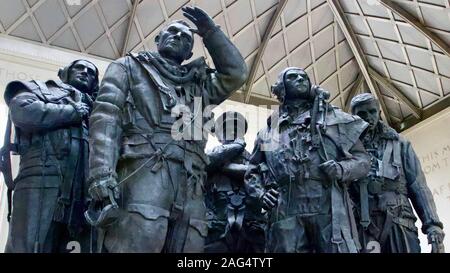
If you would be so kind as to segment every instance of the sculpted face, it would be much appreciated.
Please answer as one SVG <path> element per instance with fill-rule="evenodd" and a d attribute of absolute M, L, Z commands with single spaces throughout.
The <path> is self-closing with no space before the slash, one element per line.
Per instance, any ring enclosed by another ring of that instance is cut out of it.
<path fill-rule="evenodd" d="M 298 69 L 292 69 L 287 71 L 284 77 L 285 93 L 286 91 L 285 98 L 289 100 L 295 99 L 308 99 L 310 95 L 310 91 L 311 87 L 308 77 L 305 71 Z"/>
<path fill-rule="evenodd" d="M 372 100 L 365 103 L 355 106 L 353 113 L 357 115 L 369 124 L 369 130 L 373 130 L 376 126 L 379 121 L 380 117 L 380 109 L 377 101 L 373 100 Z"/>
<path fill-rule="evenodd" d="M 75 63 L 70 69 L 68 73 L 68 81 L 67 83 L 73 86 L 79 90 L 83 92 L 89 93 L 93 90 L 96 79 L 97 74 L 97 70 L 95 66 L 89 62 L 81 60 Z"/>
<path fill-rule="evenodd" d="M 192 54 L 192 50 L 194 41 L 193 33 L 189 29 L 187 26 L 176 22 L 171 24 L 166 28 L 161 31 L 156 39 L 158 52 L 164 57 L 175 61 L 181 64 L 184 60 L 189 59 Z"/>

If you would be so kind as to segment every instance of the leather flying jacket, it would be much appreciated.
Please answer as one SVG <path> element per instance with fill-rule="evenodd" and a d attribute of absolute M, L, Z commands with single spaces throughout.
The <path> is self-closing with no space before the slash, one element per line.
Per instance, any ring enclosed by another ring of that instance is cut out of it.
<path fill-rule="evenodd" d="M 58 81 L 51 80 L 46 82 L 34 81 L 27 82 L 19 81 L 14 81 L 8 84 L 5 93 L 5 100 L 10 110 L 10 117 L 15 126 L 15 142 L 17 145 L 17 152 L 21 157 L 19 176 L 18 178 L 33 175 L 41 175 L 43 164 L 43 156 L 45 155 L 50 161 L 46 163 L 47 166 L 46 175 L 61 175 L 61 170 L 58 169 L 55 162 L 63 160 L 70 153 L 70 144 L 73 138 L 82 139 L 87 141 L 88 135 L 87 127 L 75 109 L 71 104 L 77 102 L 82 101 L 89 105 L 92 105 L 92 99 L 71 86 Z M 53 160 L 53 164 L 48 163 Z"/>
<path fill-rule="evenodd" d="M 365 147 L 369 150 L 374 150 L 370 152 L 373 161 L 378 161 L 377 177 L 368 177 L 368 188 L 369 196 L 377 196 L 376 199 L 370 199 L 370 211 L 377 210 L 386 212 L 388 210 L 395 214 L 394 217 L 411 219 L 414 223 L 416 218 L 413 212 L 412 205 L 423 224 L 422 229 L 423 233 L 431 226 L 438 226 L 443 229 L 443 225 L 438 216 L 432 194 L 427 185 L 426 180 L 419 161 L 410 142 L 398 133 L 392 128 L 380 121 L 376 129 L 375 135 L 374 139 L 367 139 L 371 136 L 367 136 L 364 140 Z M 351 188 L 357 193 L 355 200 L 359 199 L 358 187 Z M 407 200 L 410 199 L 411 203 Z"/>
<path fill-rule="evenodd" d="M 254 166 L 247 171 L 246 176 L 248 191 L 253 198 L 261 198 L 265 191 L 273 187 L 277 188 L 281 193 L 280 203 L 277 209 L 288 214 L 305 213 L 313 213 L 329 209 L 329 197 L 324 198 L 324 189 L 329 188 L 331 182 L 318 166 L 326 160 L 321 148 L 315 150 L 311 146 L 310 121 L 310 110 L 306 109 L 295 117 L 283 112 L 273 114 L 279 116 L 273 127 L 272 116 L 268 122 L 268 127 L 259 132 L 251 158 L 249 163 Z M 359 140 L 360 136 L 367 126 L 365 122 L 357 116 L 353 116 L 343 112 L 334 106 L 329 109 L 326 118 L 326 128 L 322 133 L 323 144 L 327 152 L 329 159 L 334 159 L 342 168 L 342 182 L 349 182 L 366 175 L 369 169 L 369 158 Z"/>
<path fill-rule="evenodd" d="M 209 33 L 203 40 L 214 62 L 216 70 L 209 69 L 203 58 L 194 61 L 186 65 L 170 65 L 156 53 L 142 52 L 137 55 L 132 54 L 112 62 L 105 73 L 90 119 L 90 179 L 94 180 L 111 175 L 115 176 L 116 166 L 119 158 L 147 158 L 153 155 L 157 149 L 165 149 L 162 156 L 169 159 L 182 162 L 188 170 L 193 167 L 203 168 L 207 162 L 204 150 L 206 139 L 198 140 L 174 140 L 171 134 L 172 125 L 180 118 L 172 116 L 175 106 L 183 105 L 194 111 L 194 118 L 203 118 L 203 111 L 206 106 L 219 104 L 244 83 L 247 76 L 247 69 L 244 60 L 237 49 L 226 37 L 223 32 L 218 29 Z M 201 98 L 201 107 L 194 108 L 195 97 Z"/>

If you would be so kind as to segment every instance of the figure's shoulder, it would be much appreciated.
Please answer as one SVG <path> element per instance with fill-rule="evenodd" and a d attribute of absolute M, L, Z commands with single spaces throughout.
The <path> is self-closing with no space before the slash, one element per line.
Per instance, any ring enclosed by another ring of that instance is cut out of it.
<path fill-rule="evenodd" d="M 146 62 L 148 52 L 144 51 L 139 51 L 141 52 L 130 52 L 128 53 L 124 56 L 115 60 L 110 63 L 109 67 L 120 67 L 125 71 L 132 69 L 137 66 L 142 62 Z"/>
<path fill-rule="evenodd" d="M 395 143 L 399 143 L 402 148 L 402 152 L 408 153 L 411 150 L 414 154 L 414 150 L 411 144 L 411 143 L 406 137 L 399 133 L 393 128 L 388 125 L 382 121 L 380 121 L 381 130 L 381 137 L 387 140 L 391 140 Z"/>
<path fill-rule="evenodd" d="M 364 133 L 368 126 L 368 123 L 361 119 L 360 117 L 346 113 L 337 107 L 333 107 L 328 113 L 326 118 L 327 130 L 327 135 L 332 138 L 338 143 L 340 144 L 344 152 L 348 152 L 351 148 L 361 137 Z"/>
<path fill-rule="evenodd" d="M 398 140 L 401 144 L 402 145 L 407 148 L 409 147 L 413 147 L 411 145 L 411 143 L 407 138 L 402 135 L 398 133 L 397 132 L 398 136 Z"/>
<path fill-rule="evenodd" d="M 156 59 L 158 55 L 154 52 L 146 51 L 141 51 L 137 52 L 130 52 L 123 57 L 116 60 L 119 64 L 125 65 L 134 64 L 143 64 L 141 63 L 149 64 Z"/>
<path fill-rule="evenodd" d="M 333 106 L 328 112 L 326 119 L 327 126 L 331 126 L 336 125 L 344 126 L 345 128 L 344 132 L 350 135 L 357 135 L 358 137 L 365 131 L 369 124 L 356 115 L 352 115 L 343 111 L 339 107 Z"/>
<path fill-rule="evenodd" d="M 39 86 L 40 84 L 45 85 L 46 83 L 38 81 L 12 81 L 6 86 L 4 94 L 4 99 L 7 105 L 9 105 L 10 101 L 17 95 L 22 92 L 30 92 L 34 93 L 39 90 Z"/>
<path fill-rule="evenodd" d="M 243 150 L 241 157 L 242 156 L 245 161 L 249 161 L 251 156 L 251 153 L 245 149 L 244 148 L 244 152 Z"/>
<path fill-rule="evenodd" d="M 261 129 L 257 132 L 256 137 L 257 140 L 261 138 L 261 136 L 265 134 L 267 132 L 268 128 L 266 127 L 265 127 Z"/>
<path fill-rule="evenodd" d="M 364 122 L 361 118 L 355 115 L 352 115 L 343 111 L 338 107 L 333 105 L 329 105 L 331 106 L 327 114 L 327 125 L 345 124 L 352 123 L 357 123 Z"/>
<path fill-rule="evenodd" d="M 136 54 L 134 53 L 128 53 L 128 54 L 111 62 L 109 66 L 118 66 L 125 70 L 126 70 L 130 63 L 133 59 L 131 56 L 131 54 Z"/>
<path fill-rule="evenodd" d="M 383 138 L 393 140 L 397 140 L 403 143 L 403 142 L 407 142 L 409 141 L 402 136 L 394 129 L 382 121 L 380 121 L 381 130 L 382 136 Z"/>
<path fill-rule="evenodd" d="M 140 51 L 138 52 L 130 52 L 123 57 L 118 59 L 117 61 L 122 61 L 120 62 L 125 63 L 131 61 L 148 61 L 150 55 L 149 52 L 145 51 Z"/>

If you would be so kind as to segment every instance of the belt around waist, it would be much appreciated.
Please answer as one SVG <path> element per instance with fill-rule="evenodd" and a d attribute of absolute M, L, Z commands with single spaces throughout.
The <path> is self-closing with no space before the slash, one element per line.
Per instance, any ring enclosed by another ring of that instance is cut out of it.
<path fill-rule="evenodd" d="M 165 133 L 158 133 L 151 134 L 137 134 L 129 135 L 123 138 L 123 145 L 135 146 L 140 145 L 149 145 L 154 144 L 158 148 L 164 147 L 164 145 L 173 146 L 177 146 L 190 152 L 194 152 L 200 155 L 204 156 L 204 149 L 202 141 L 192 141 L 178 140 L 174 140 L 171 134 Z M 149 143 L 150 140 L 153 143 Z"/>
<path fill-rule="evenodd" d="M 331 183 L 331 181 L 329 181 L 329 179 L 323 177 L 309 176 L 308 178 L 296 177 L 294 179 L 287 177 L 282 181 L 278 181 L 278 182 L 280 186 L 284 186 L 289 185 L 290 181 L 292 183 L 300 184 L 300 185 L 305 183 L 309 181 L 317 181 L 322 183 L 323 184 L 327 184 L 327 185 Z"/>

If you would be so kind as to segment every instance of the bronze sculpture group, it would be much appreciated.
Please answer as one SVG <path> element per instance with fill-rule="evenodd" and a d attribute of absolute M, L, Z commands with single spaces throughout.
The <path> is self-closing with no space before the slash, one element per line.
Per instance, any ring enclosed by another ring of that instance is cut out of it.
<path fill-rule="evenodd" d="M 307 252 L 348 253 L 365 252 L 367 243 L 374 240 L 380 243 L 382 252 L 420 252 L 411 201 L 423 224 L 422 231 L 427 234 L 434 252 L 443 252 L 443 227 L 436 213 L 435 205 L 416 156 L 409 142 L 381 121 L 378 103 L 370 94 L 357 95 L 352 101 L 352 116 L 327 103 L 329 93 L 318 86 L 314 86 L 303 69 L 290 67 L 281 72 L 271 90 L 280 102 L 280 108 L 267 120 L 267 127 L 259 132 L 252 155 L 246 151 L 244 138 L 248 123 L 240 113 L 228 112 L 217 119 L 213 128 L 202 128 L 213 120 L 206 110 L 221 103 L 246 82 L 248 72 L 245 62 L 238 50 L 206 13 L 197 7 L 183 7 L 183 13 L 196 27 L 195 31 L 184 21 L 175 21 L 164 27 L 156 37 L 157 52 L 132 53 L 111 63 L 99 85 L 97 67 L 86 60 L 76 60 L 59 72 L 60 81 L 11 82 L 5 90 L 5 100 L 10 110 L 9 127 L 14 126 L 15 139 L 9 142 L 11 130 L 7 128 L 7 141 L 2 150 L 2 169 L 12 197 L 10 231 L 5 252 L 65 252 L 68 241 L 80 242 L 82 252 L 162 252 L 171 253 L 194 252 Z M 203 57 L 185 63 L 192 55 L 194 34 L 199 34 L 216 67 L 208 67 Z M 19 175 L 12 181 L 8 159 L 11 152 L 20 155 Z M 207 136 L 211 130 L 222 144 L 205 153 Z"/>

